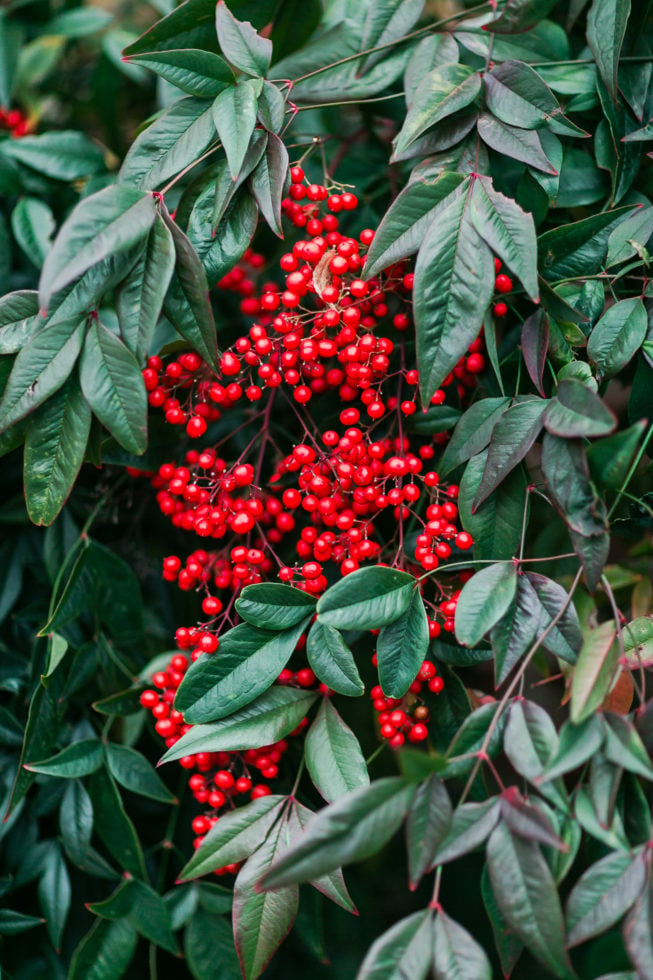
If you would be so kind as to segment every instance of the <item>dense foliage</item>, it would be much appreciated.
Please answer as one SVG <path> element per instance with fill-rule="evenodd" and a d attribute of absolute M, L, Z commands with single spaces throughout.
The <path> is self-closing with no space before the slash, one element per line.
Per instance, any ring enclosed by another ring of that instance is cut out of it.
<path fill-rule="evenodd" d="M 653 37 L 647 8 L 619 0 L 503 0 L 470 6 L 401 0 L 190 0 L 118 9 L 12 0 L 0 9 L 0 454 L 4 456 L 0 596 L 0 963 L 8 978 L 59 978 L 301 976 L 475 980 L 488 977 L 653 978 L 651 842 L 653 607 L 649 446 L 653 408 L 652 196 L 648 146 L 653 137 Z"/>

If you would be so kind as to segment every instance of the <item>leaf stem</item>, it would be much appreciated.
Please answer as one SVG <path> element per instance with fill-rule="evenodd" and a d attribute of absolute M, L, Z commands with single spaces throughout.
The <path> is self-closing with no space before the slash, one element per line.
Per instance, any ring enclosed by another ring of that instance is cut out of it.
<path fill-rule="evenodd" d="M 651 425 L 635 458 L 632 463 L 618 492 L 617 496 L 610 509 L 607 516 L 609 520 L 617 507 L 630 481 L 635 473 L 653 435 L 653 425 Z"/>

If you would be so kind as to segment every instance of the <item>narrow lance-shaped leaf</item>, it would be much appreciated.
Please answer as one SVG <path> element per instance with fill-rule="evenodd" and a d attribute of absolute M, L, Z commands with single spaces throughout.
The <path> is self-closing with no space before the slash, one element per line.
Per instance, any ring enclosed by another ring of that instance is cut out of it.
<path fill-rule="evenodd" d="M 412 143 L 428 129 L 443 119 L 473 102 L 479 93 L 481 86 L 480 74 L 467 66 L 458 64 L 446 64 L 431 71 L 420 83 L 415 93 L 404 123 L 395 143 L 395 156 L 399 155 Z"/>
<path fill-rule="evenodd" d="M 506 679 L 519 660 L 527 651 L 533 642 L 540 626 L 541 618 L 541 607 L 535 590 L 525 575 L 519 575 L 517 581 L 517 589 L 514 601 L 505 616 L 492 628 L 490 636 L 495 658 L 495 686 L 499 687 Z"/>
<path fill-rule="evenodd" d="M 549 403 L 543 419 L 546 429 L 553 434 L 567 439 L 577 437 L 594 437 L 608 434 L 616 428 L 617 420 L 613 413 L 593 391 L 580 381 L 573 378 L 560 381 L 555 396 Z"/>
<path fill-rule="evenodd" d="M 648 326 L 646 310 L 643 302 L 639 297 L 619 301 L 609 308 L 596 324 L 590 336 L 587 347 L 588 357 L 596 365 L 600 379 L 614 376 L 628 364 L 645 341 Z"/>
<path fill-rule="evenodd" d="M 384 980 L 391 978 L 409 977 L 413 980 L 426 980 L 431 966 L 432 934 L 432 922 L 433 914 L 429 909 L 416 912 L 394 924 L 391 928 L 377 938 L 368 951 L 358 973 L 358 980 Z"/>
<path fill-rule="evenodd" d="M 410 604 L 402 616 L 382 629 L 377 640 L 377 653 L 379 682 L 385 695 L 392 698 L 402 698 L 415 679 L 428 651 L 429 637 L 428 620 L 419 589 L 415 587 Z"/>
<path fill-rule="evenodd" d="M 502 415 L 493 430 L 483 478 L 473 502 L 472 509 L 476 509 L 500 484 L 503 479 L 521 462 L 531 448 L 541 431 L 543 418 L 548 402 L 541 399 L 529 399 L 515 404 Z"/>
<path fill-rule="evenodd" d="M 252 191 L 264 217 L 268 224 L 278 237 L 283 237 L 283 231 L 281 221 L 281 204 L 286 183 L 289 165 L 289 157 L 285 145 L 275 133 L 270 133 L 264 155 L 250 178 Z"/>
<path fill-rule="evenodd" d="M 597 67 L 612 99 L 616 103 L 618 98 L 617 81 L 618 64 L 631 6 L 630 0 L 593 0 L 587 18 L 587 41 L 596 61 Z"/>
<path fill-rule="evenodd" d="M 308 771 L 315 786 L 327 802 L 333 802 L 356 788 L 369 785 L 369 776 L 360 744 L 352 731 L 339 714 L 329 698 L 324 698 L 316 717 L 306 736 L 305 745 L 305 759 Z"/>
<path fill-rule="evenodd" d="M 216 10 L 216 23 L 218 40 L 225 57 L 239 70 L 254 77 L 265 76 L 269 67 L 272 55 L 272 42 L 258 34 L 249 22 L 244 22 L 236 19 L 223 0 L 219 0 Z"/>
<path fill-rule="evenodd" d="M 407 850 L 409 865 L 409 879 L 411 889 L 415 889 L 424 874 L 433 864 L 434 858 L 451 822 L 452 806 L 444 784 L 437 774 L 433 774 L 419 784 L 416 794 L 409 811 L 406 823 Z"/>
<path fill-rule="evenodd" d="M 527 293 L 534 302 L 539 301 L 539 291 L 537 279 L 537 246 L 534 221 L 532 215 L 524 211 L 512 200 L 494 189 L 491 179 L 486 177 L 479 177 L 474 181 L 471 202 L 471 215 L 474 226 L 479 234 L 491 248 L 521 281 Z"/>
<path fill-rule="evenodd" d="M 395 621 L 405 612 L 410 604 L 416 583 L 414 577 L 399 570 L 381 566 L 374 566 L 356 571 L 333 585 L 319 598 L 317 605 L 318 618 L 324 623 L 339 629 L 354 629 L 358 630 L 379 628 Z"/>
<path fill-rule="evenodd" d="M 212 109 L 214 124 L 225 151 L 233 179 L 237 178 L 247 151 L 253 129 L 256 124 L 257 112 L 257 98 L 256 83 L 252 80 L 244 80 L 225 89 L 217 96 Z"/>
<path fill-rule="evenodd" d="M 352 653 L 338 630 L 318 620 L 312 625 L 307 638 L 307 654 L 308 662 L 318 678 L 335 692 L 348 696 L 358 696 L 363 694 L 365 689 Z"/>
<path fill-rule="evenodd" d="M 496 826 L 500 816 L 500 801 L 495 797 L 480 803 L 465 803 L 458 806 L 454 812 L 447 830 L 432 859 L 431 867 L 452 861 L 474 850 L 483 844 Z"/>
<path fill-rule="evenodd" d="M 485 951 L 469 932 L 446 914 L 443 910 L 439 909 L 435 918 L 433 936 L 433 975 L 436 980 L 492 980 L 492 970 L 490 962 Z"/>
<path fill-rule="evenodd" d="M 475 646 L 507 612 L 516 594 L 517 584 L 517 573 L 515 565 L 510 562 L 492 564 L 476 573 L 464 586 L 457 604 L 455 618 L 455 630 L 458 641 L 468 646 Z"/>
<path fill-rule="evenodd" d="M 526 478 L 521 468 L 517 468 L 504 479 L 500 487 L 476 510 L 472 512 L 472 504 L 481 483 L 487 460 L 487 450 L 469 460 L 461 480 L 458 504 L 462 525 L 472 536 L 474 543 L 474 559 L 478 562 L 511 559 L 519 549 L 524 509 L 528 506 Z"/>
<path fill-rule="evenodd" d="M 647 881 L 646 861 L 641 851 L 634 856 L 617 852 L 608 855 L 589 867 L 574 886 L 567 901 L 566 914 L 569 947 L 575 946 L 606 931 L 622 918 L 640 895 Z"/>
<path fill-rule="evenodd" d="M 95 739 L 86 739 L 73 743 L 51 758 L 27 764 L 26 766 L 30 771 L 65 778 L 75 778 L 87 775 L 97 770 L 102 764 L 104 760 L 104 751 L 102 741 Z"/>
<path fill-rule="evenodd" d="M 161 217 L 157 216 L 151 230 L 143 253 L 128 277 L 116 291 L 116 306 L 122 339 L 140 363 L 148 352 L 173 272 L 175 263 L 175 251 L 172 236 Z"/>
<path fill-rule="evenodd" d="M 544 371 L 548 349 L 550 324 L 547 314 L 542 310 L 538 310 L 526 319 L 522 325 L 521 342 L 522 355 L 530 378 L 540 395 L 544 397 L 543 381 Z"/>
<path fill-rule="evenodd" d="M 162 781 L 149 762 L 141 753 L 129 746 L 115 743 L 108 743 L 106 747 L 107 764 L 111 773 L 116 781 L 125 788 L 139 795 L 161 802 L 174 804 L 178 802 Z"/>
<path fill-rule="evenodd" d="M 234 83 L 234 74 L 224 60 L 212 52 L 189 48 L 132 55 L 124 60 L 149 69 L 170 83 L 188 94 L 202 98 L 214 98 L 229 85 Z"/>
<path fill-rule="evenodd" d="M 578 724 L 586 719 L 599 707 L 609 690 L 618 661 L 619 649 L 616 639 L 616 626 L 612 619 L 601 624 L 587 634 L 572 677 L 571 696 L 571 719 L 574 724 Z"/>
<path fill-rule="evenodd" d="M 535 131 L 512 126 L 484 113 L 478 119 L 478 132 L 481 138 L 490 148 L 547 174 L 557 175 L 557 171 L 544 152 L 540 138 Z"/>

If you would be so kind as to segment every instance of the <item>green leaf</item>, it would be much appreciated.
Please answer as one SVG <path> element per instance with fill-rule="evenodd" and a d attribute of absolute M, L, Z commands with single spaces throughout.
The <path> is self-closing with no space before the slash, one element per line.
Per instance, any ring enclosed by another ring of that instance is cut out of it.
<path fill-rule="evenodd" d="M 24 344 L 14 363 L 0 403 L 0 431 L 5 431 L 16 422 L 32 412 L 47 399 L 62 387 L 73 369 L 81 348 L 84 333 L 83 326 L 77 319 L 49 324 L 39 330 Z"/>
<path fill-rule="evenodd" d="M 307 656 L 309 664 L 319 679 L 334 691 L 347 696 L 354 697 L 362 695 L 365 689 L 352 653 L 336 629 L 317 620 L 311 627 L 307 639 Z"/>
<path fill-rule="evenodd" d="M 549 343 L 549 336 L 550 326 L 548 317 L 544 311 L 540 309 L 526 319 L 522 325 L 521 342 L 522 355 L 530 378 L 540 395 L 544 397 L 543 379 Z"/>
<path fill-rule="evenodd" d="M 137 931 L 124 919 L 111 922 L 99 919 L 78 945 L 74 953 L 69 972 L 69 980 L 117 980 L 124 975 L 133 957 L 137 943 Z"/>
<path fill-rule="evenodd" d="M 549 432 L 562 438 L 589 437 L 607 435 L 616 427 L 617 421 L 613 413 L 593 391 L 579 380 L 571 378 L 559 382 L 555 396 L 550 402 L 544 414 L 544 425 Z"/>
<path fill-rule="evenodd" d="M 562 114 L 559 103 L 549 87 L 538 73 L 526 63 L 516 60 L 507 60 L 484 75 L 487 105 L 493 115 L 503 122 L 527 129 L 537 129 L 553 120 L 570 135 L 589 136 L 586 132 L 567 120 Z"/>
<path fill-rule="evenodd" d="M 554 977 L 571 978 L 573 974 L 566 952 L 563 917 L 555 884 L 548 866 L 537 844 L 513 835 L 505 823 L 499 823 L 490 837 L 487 847 L 488 868 L 493 892 L 499 907 L 510 927 L 539 962 L 549 970 Z"/>
<path fill-rule="evenodd" d="M 557 806 L 563 809 L 567 807 L 567 795 L 562 781 L 541 783 L 539 779 L 558 747 L 558 738 L 555 726 L 548 712 L 534 702 L 523 699 L 513 701 L 508 710 L 503 746 L 506 756 L 517 773 L 533 783 L 537 781 L 538 788 L 543 795 Z"/>
<path fill-rule="evenodd" d="M 138 455 L 145 451 L 147 444 L 147 397 L 141 372 L 136 358 L 118 338 L 95 317 L 87 333 L 80 361 L 80 377 L 82 393 L 95 414 L 114 437 L 127 450 Z"/>
<path fill-rule="evenodd" d="M 441 475 L 447 474 L 457 466 L 481 452 L 489 444 L 494 427 L 509 406 L 511 399 L 507 397 L 492 397 L 479 400 L 469 407 L 462 415 L 443 454 L 439 469 Z"/>
<path fill-rule="evenodd" d="M 89 781 L 88 786 L 95 816 L 94 827 L 109 852 L 115 859 L 121 868 L 137 878 L 145 879 L 146 875 L 144 859 L 139 838 L 132 821 L 127 815 L 114 779 L 105 767 L 94 772 Z"/>
<path fill-rule="evenodd" d="M 4 10 L 0 14 L 0 104 L 4 109 L 10 105 L 19 54 L 23 41 L 23 29 L 21 24 L 8 18 Z"/>
<path fill-rule="evenodd" d="M 0 910 L 0 935 L 14 935 L 19 934 L 44 923 L 44 919 L 9 909 L 4 908 Z"/>
<path fill-rule="evenodd" d="M 627 667 L 632 670 L 638 669 L 641 665 L 647 667 L 653 660 L 653 620 L 648 616 L 638 617 L 623 627 L 624 655 Z"/>
<path fill-rule="evenodd" d="M 225 216 L 236 191 L 259 163 L 266 149 L 269 134 L 257 127 L 252 133 L 249 146 L 243 164 L 236 180 L 232 178 L 226 158 L 219 161 L 216 166 L 215 179 L 215 191 L 211 221 L 211 231 L 215 230 Z M 201 193 L 194 206 L 192 214 L 203 212 L 202 204 L 203 196 Z M 232 248 L 224 248 L 221 241 L 221 252 L 225 253 L 225 261 L 232 252 Z"/>
<path fill-rule="evenodd" d="M 56 951 L 60 951 L 62 937 L 71 904 L 71 885 L 65 861 L 62 855 L 59 845 L 55 844 L 48 851 L 44 864 L 43 872 L 39 880 L 38 891 L 39 902 L 46 920 L 46 926 L 52 943 Z"/>
<path fill-rule="evenodd" d="M 496 948 L 499 958 L 504 977 L 510 976 L 523 950 L 523 944 L 510 928 L 497 903 L 491 888 L 487 864 L 484 864 L 481 880 L 481 892 L 485 909 L 491 924 Z"/>
<path fill-rule="evenodd" d="M 215 206 L 212 188 L 209 184 L 196 201 L 190 216 L 188 230 L 189 240 L 200 258 L 206 274 L 210 281 L 217 282 L 234 266 L 249 245 L 257 228 L 258 210 L 256 202 L 250 194 L 244 191 L 234 198 L 226 209 L 219 223 L 219 234 L 212 235 L 210 222 Z M 247 162 L 242 166 L 247 169 Z"/>
<path fill-rule="evenodd" d="M 258 106 L 258 119 L 261 124 L 268 132 L 278 134 L 284 126 L 286 110 L 286 102 L 284 96 L 278 87 L 271 82 L 265 81 L 259 97 Z M 284 5 L 284 14 L 288 8 Z M 294 0 L 298 3 L 303 0 Z"/>
<path fill-rule="evenodd" d="M 194 724 L 225 718 L 254 700 L 269 689 L 289 660 L 310 618 L 305 612 L 303 620 L 290 629 L 275 633 L 244 623 L 230 630 L 221 637 L 218 655 L 207 654 L 191 665 L 178 690 L 175 701 L 176 708 L 183 712 L 186 720 Z"/>
<path fill-rule="evenodd" d="M 148 760 L 139 752 L 128 746 L 110 742 L 106 745 L 107 762 L 109 770 L 116 781 L 125 788 L 139 795 L 164 803 L 177 803 L 176 799 L 157 774 Z"/>
<path fill-rule="evenodd" d="M 540 235 L 538 243 L 541 273 L 549 281 L 592 275 L 601 271 L 606 260 L 608 240 L 612 231 L 619 225 L 622 219 L 633 212 L 632 205 L 600 213 L 572 223 L 563 224 Z M 551 310 L 552 315 L 556 316 L 555 310 Z"/>
<path fill-rule="evenodd" d="M 412 890 L 416 889 L 422 877 L 433 865 L 436 853 L 441 844 L 450 825 L 452 814 L 452 806 L 444 784 L 437 774 L 433 774 L 419 784 L 416 794 L 409 811 L 406 823 L 407 850 L 409 866 L 409 882 Z"/>
<path fill-rule="evenodd" d="M 480 803 L 465 803 L 458 806 L 454 812 L 447 831 L 432 860 L 431 867 L 447 863 L 473 851 L 484 843 L 496 826 L 500 816 L 500 801 L 495 797 Z"/>
<path fill-rule="evenodd" d="M 482 750 L 492 757 L 496 755 L 500 748 L 504 724 L 505 720 L 501 714 L 497 715 L 498 703 L 493 701 L 480 706 L 465 718 L 447 752 L 447 763 L 446 774 L 447 778 L 467 773 L 473 768 L 475 755 Z M 490 726 L 494 726 L 488 746 L 485 742 Z M 494 723 L 496 714 L 498 723 Z"/>
<path fill-rule="evenodd" d="M 314 784 L 325 800 L 330 803 L 340 798 L 356 788 L 369 785 L 369 775 L 358 739 L 342 719 L 328 697 L 323 700 L 313 723 L 306 736 L 305 745 L 305 761 L 310 776 Z"/>
<path fill-rule="evenodd" d="M 235 949 L 231 922 L 223 916 L 211 914 L 200 907 L 193 914 L 184 934 L 184 951 L 188 967 L 195 980 L 214 980 L 216 961 L 219 961 L 224 980 L 241 980 L 241 972 Z"/>
<path fill-rule="evenodd" d="M 559 744 L 553 755 L 548 761 L 544 772 L 541 777 L 535 777 L 543 782 L 552 780 L 583 765 L 601 748 L 604 740 L 605 733 L 597 718 L 593 714 L 577 725 L 571 722 L 565 722 L 560 730 Z"/>
<path fill-rule="evenodd" d="M 587 41 L 596 61 L 598 70 L 614 103 L 618 101 L 617 75 L 619 59 L 631 6 L 630 0 L 593 0 L 587 16 Z"/>
<path fill-rule="evenodd" d="M 24 481 L 26 505 L 31 521 L 36 524 L 50 525 L 59 513 L 70 493 L 84 459 L 91 421 L 91 412 L 82 394 L 77 377 L 71 376 L 61 389 L 40 408 L 31 421 L 26 435 L 24 457 Z"/>
<path fill-rule="evenodd" d="M 241 617 L 252 625 L 263 629 L 280 631 L 295 626 L 304 620 L 314 610 L 316 602 L 315 598 L 300 590 L 287 585 L 272 583 L 263 583 L 244 587 L 236 601 L 236 610 Z"/>
<path fill-rule="evenodd" d="M 360 50 L 363 51 L 385 45 L 398 40 L 410 32 L 419 19 L 424 7 L 420 6 L 420 0 L 384 0 L 384 2 L 372 5 L 368 8 L 360 43 Z M 384 52 L 378 51 L 367 56 L 361 65 L 360 72 L 365 73 L 374 65 L 383 59 Z"/>
<path fill-rule="evenodd" d="M 224 59 L 211 52 L 195 49 L 182 49 L 146 53 L 126 58 L 128 62 L 144 66 L 188 94 L 202 98 L 214 98 L 228 86 L 234 84 L 234 75 Z"/>
<path fill-rule="evenodd" d="M 374 566 L 361 569 L 343 578 L 328 589 L 318 600 L 317 611 L 319 618 L 324 624 L 340 629 L 350 629 L 363 630 L 379 628 L 394 622 L 409 608 L 416 583 L 412 575 L 384 566 Z"/>
<path fill-rule="evenodd" d="M 587 457 L 593 481 L 599 486 L 614 490 L 618 490 L 626 476 L 646 427 L 646 423 L 643 419 L 626 429 L 618 432 L 606 438 L 593 442 L 587 451 Z"/>
<path fill-rule="evenodd" d="M 219 0 L 216 11 L 216 24 L 218 40 L 225 57 L 237 68 L 246 74 L 256 77 L 266 75 L 272 56 L 272 42 L 268 39 L 260 36 L 250 23 L 237 20 L 229 10 L 224 0 Z"/>
<path fill-rule="evenodd" d="M 499 687 L 506 679 L 521 657 L 528 651 L 538 632 L 541 620 L 541 608 L 537 594 L 526 575 L 519 575 L 517 581 L 517 590 L 514 602 L 505 615 L 491 630 L 490 636 L 495 658 L 495 687 Z"/>
<path fill-rule="evenodd" d="M 287 797 L 272 795 L 256 799 L 242 807 L 239 807 L 224 814 L 205 836 L 202 843 L 193 856 L 180 873 L 179 877 L 180 881 L 188 881 L 214 871 L 228 864 L 240 862 L 247 858 L 261 845 L 273 824 L 279 817 Z"/>
<path fill-rule="evenodd" d="M 283 738 L 294 730 L 307 713 L 316 697 L 314 693 L 299 689 L 275 686 L 235 714 L 214 724 L 196 725 L 165 754 L 160 762 L 168 762 L 199 751 L 237 751 L 269 745 Z"/>
<path fill-rule="evenodd" d="M 233 179 L 237 178 L 246 155 L 257 119 L 257 84 L 255 80 L 244 80 L 223 90 L 214 101 L 212 109 L 212 116 L 214 124 L 225 151 Z"/>
<path fill-rule="evenodd" d="M 68 650 L 68 642 L 61 636 L 56 633 L 52 633 L 48 635 L 48 649 L 46 661 L 46 666 L 42 678 L 47 678 L 54 672 L 65 656 Z"/>
<path fill-rule="evenodd" d="M 64 130 L 46 133 L 36 136 L 28 136 L 3 144 L 3 152 L 21 165 L 34 170 L 38 173 L 50 178 L 63 181 L 74 181 L 104 172 L 106 168 L 103 149 L 82 133 L 75 130 Z"/>
<path fill-rule="evenodd" d="M 642 893 L 647 879 L 646 863 L 641 851 L 634 857 L 626 853 L 617 852 L 608 855 L 589 867 L 574 886 L 567 901 L 566 914 L 569 947 L 573 947 L 606 931 L 618 922 Z"/>
<path fill-rule="evenodd" d="M 472 103 L 479 94 L 481 87 L 481 79 L 480 74 L 467 66 L 459 64 L 445 64 L 430 71 L 419 84 L 411 103 L 403 125 L 394 143 L 394 157 L 399 155 L 428 129 L 448 116 Z"/>
<path fill-rule="evenodd" d="M 457 640 L 467 646 L 475 646 L 507 612 L 515 598 L 517 587 L 517 571 L 513 563 L 495 563 L 476 573 L 463 587 L 457 604 L 455 616 L 455 631 Z"/>
<path fill-rule="evenodd" d="M 0 298 L 0 354 L 4 355 L 18 352 L 36 329 L 40 326 L 39 317 L 38 295 L 36 291 L 28 290 L 22 290 L 9 293 Z"/>
<path fill-rule="evenodd" d="M 165 210 L 162 216 L 172 236 L 175 250 L 176 262 L 175 270 L 164 306 L 165 313 L 181 336 L 190 343 L 214 371 L 218 371 L 217 360 L 217 341 L 215 324 L 208 292 L 208 284 L 205 272 L 193 246 L 187 237 L 170 217 Z"/>
<path fill-rule="evenodd" d="M 24 765 L 29 771 L 62 778 L 77 778 L 95 772 L 104 762 L 104 749 L 101 740 L 93 738 L 74 742 L 55 756 L 39 761 Z"/>
<path fill-rule="evenodd" d="M 653 973 L 653 938 L 651 896 L 651 885 L 650 880 L 627 916 L 623 928 L 623 937 L 629 957 L 636 969 L 632 976 L 625 976 L 623 980 L 635 980 L 639 977 L 644 977 Z"/>
<path fill-rule="evenodd" d="M 382 219 L 367 254 L 364 272 L 366 278 L 376 275 L 381 270 L 418 251 L 425 234 L 438 212 L 438 206 L 465 180 L 462 174 L 444 173 L 433 182 L 422 179 L 412 180 L 399 194 Z"/>
<path fill-rule="evenodd" d="M 60 230 L 43 266 L 39 286 L 39 299 L 42 307 L 47 310 L 52 296 L 103 260 L 115 254 L 124 252 L 145 239 L 154 222 L 156 211 L 153 196 L 120 184 L 110 186 L 81 200 L 73 210 Z"/>
<path fill-rule="evenodd" d="M 616 638 L 616 629 L 614 620 L 608 620 L 587 633 L 572 676 L 570 714 L 571 720 L 575 725 L 587 719 L 602 703 L 610 688 L 618 662 L 619 648 Z"/>
<path fill-rule="evenodd" d="M 534 222 L 532 215 L 524 211 L 511 199 L 496 191 L 490 178 L 480 176 L 474 181 L 471 200 L 471 220 L 478 233 L 492 250 L 506 264 L 522 283 L 527 293 L 534 302 L 540 301 L 537 276 L 537 246 Z"/>
<path fill-rule="evenodd" d="M 388 777 L 353 791 L 318 813 L 310 822 L 301 840 L 289 849 L 261 881 L 261 887 L 271 889 L 317 877 L 346 863 L 362 860 L 377 852 L 396 832 L 409 809 L 416 791 L 415 786 L 407 786 L 400 777 Z"/>
<path fill-rule="evenodd" d="M 618 264 L 639 254 L 639 248 L 645 247 L 653 234 L 653 207 L 646 207 L 638 210 L 622 221 L 611 233 L 608 240 L 608 252 L 606 262 L 608 268 Z"/>
<path fill-rule="evenodd" d="M 588 342 L 587 351 L 591 362 L 596 366 L 599 380 L 614 376 L 630 362 L 645 340 L 647 331 L 647 315 L 643 301 L 639 298 L 619 300 L 605 312 L 593 329 Z"/>
<path fill-rule="evenodd" d="M 285 188 L 289 166 L 288 152 L 280 138 L 271 132 L 268 137 L 265 153 L 252 174 L 250 181 L 251 188 L 254 196 L 266 221 L 277 236 L 283 238 L 283 231 L 281 221 L 281 204 Z"/>
<path fill-rule="evenodd" d="M 500 11 L 499 17 L 486 25 L 487 31 L 510 35 L 527 31 L 535 26 L 545 18 L 548 13 L 555 4 L 556 0 L 506 0 Z"/>
<path fill-rule="evenodd" d="M 428 620 L 419 589 L 417 587 L 412 594 L 410 604 L 405 612 L 392 623 L 382 628 L 377 640 L 377 649 L 379 682 L 385 695 L 392 698 L 401 698 L 407 691 L 417 674 L 428 651 L 429 639 Z"/>
<path fill-rule="evenodd" d="M 432 396 L 459 361 L 479 332 L 492 295 L 494 276 L 492 254 L 472 224 L 470 203 L 473 184 L 469 178 L 447 198 L 447 205 L 441 209 L 424 237 L 416 262 L 413 298 L 416 329 L 417 361 L 420 372 L 420 390 L 423 404 L 428 405 Z"/>
<path fill-rule="evenodd" d="M 511 832 L 521 838 L 542 844 L 564 853 L 569 850 L 568 846 L 559 838 L 552 825 L 553 817 L 549 819 L 540 809 L 528 804 L 515 785 L 504 790 L 501 795 L 501 815 Z M 544 804 L 539 804 L 542 809 Z"/>
<path fill-rule="evenodd" d="M 427 909 L 412 914 L 396 923 L 376 940 L 369 949 L 357 975 L 359 980 L 400 980 L 404 977 L 409 977 L 413 980 L 426 980 L 431 965 L 432 931 L 432 912 Z"/>
<path fill-rule="evenodd" d="M 58 14 L 47 24 L 45 29 L 46 35 L 60 35 L 71 38 L 78 38 L 88 36 L 107 27 L 113 19 L 113 14 L 98 7 L 87 6 L 76 10 L 72 9 Z"/>
<path fill-rule="evenodd" d="M 448 916 L 443 910 L 439 909 L 435 918 L 433 938 L 433 967 L 435 980 L 491 980 L 493 974 L 490 962 L 484 950 L 466 929 Z"/>
<path fill-rule="evenodd" d="M 154 189 L 183 170 L 203 154 L 215 137 L 215 132 L 210 101 L 186 97 L 175 102 L 135 139 L 125 157 L 118 176 L 120 184 L 116 186 L 131 185 L 135 188 Z"/>
<path fill-rule="evenodd" d="M 13 234 L 24 253 L 33 264 L 40 268 L 51 246 L 52 237 L 56 226 L 55 219 L 49 206 L 37 198 L 31 197 L 24 197 L 19 200 L 11 214 L 11 223 Z"/>
<path fill-rule="evenodd" d="M 502 154 L 524 163 L 537 170 L 549 174 L 556 175 L 557 171 L 544 152 L 540 138 L 535 131 L 524 129 L 504 123 L 488 114 L 480 114 L 478 121 L 478 133 L 482 140 L 492 149 Z"/>
<path fill-rule="evenodd" d="M 483 451 L 469 460 L 460 484 L 460 493 L 458 501 L 462 525 L 472 535 L 474 542 L 474 558 L 478 561 L 508 559 L 514 556 L 519 547 L 523 514 L 526 503 L 526 479 L 521 468 L 515 470 L 505 478 L 502 484 L 476 511 L 472 511 L 472 502 L 480 486 L 487 460 L 487 451 Z"/>
<path fill-rule="evenodd" d="M 275 861 L 285 842 L 284 826 L 280 823 L 270 833 L 264 842 L 247 861 L 237 877 L 234 888 L 233 914 L 235 943 L 245 980 L 254 980 L 260 975 L 271 958 L 292 927 L 298 911 L 299 890 L 296 884 L 270 891 L 260 891 L 258 887 L 261 877 Z"/>
<path fill-rule="evenodd" d="M 80 781 L 71 781 L 66 786 L 60 809 L 59 823 L 63 846 L 68 857 L 78 868 L 97 877 L 112 879 L 119 876 L 109 865 L 90 845 L 94 821 L 93 806 L 89 795 Z"/>
<path fill-rule="evenodd" d="M 345 910 L 357 914 L 356 909 L 347 890 L 344 880 L 342 870 L 339 868 L 331 872 L 308 881 L 315 889 Z M 290 838 L 294 837 L 297 831 L 302 833 L 308 824 L 314 817 L 316 813 L 295 800 L 290 815 L 289 822 Z"/>
<path fill-rule="evenodd" d="M 122 339 L 139 363 L 143 361 L 150 347 L 175 265 L 175 251 L 172 236 L 162 219 L 157 215 L 143 252 L 127 279 L 116 290 L 116 306 Z"/>
<path fill-rule="evenodd" d="M 653 766 L 642 741 L 633 724 L 622 716 L 609 712 L 604 715 L 607 735 L 603 750 L 606 758 L 614 764 L 650 781 L 653 777 Z M 652 629 L 653 621 L 648 619 L 649 634 L 653 633 Z"/>

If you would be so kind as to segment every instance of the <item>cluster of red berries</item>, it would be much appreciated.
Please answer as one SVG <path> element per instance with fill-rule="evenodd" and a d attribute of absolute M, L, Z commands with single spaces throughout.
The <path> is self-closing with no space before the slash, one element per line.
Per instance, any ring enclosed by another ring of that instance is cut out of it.
<path fill-rule="evenodd" d="M 29 119 L 18 109 L 7 109 L 0 107 L 0 133 L 3 131 L 8 132 L 12 138 L 19 138 L 27 135 L 33 131 L 32 125 Z"/>
<path fill-rule="evenodd" d="M 495 257 L 494 261 L 495 271 L 495 289 L 498 294 L 506 294 L 512 291 L 513 287 L 513 283 L 509 276 L 501 272 L 502 265 L 499 259 Z M 494 303 L 493 310 L 494 315 L 501 318 L 507 315 L 508 309 L 506 303 L 501 300 Z"/>
<path fill-rule="evenodd" d="M 417 744 L 427 739 L 428 733 L 429 710 L 420 695 L 425 684 L 430 692 L 437 695 L 444 689 L 444 681 L 437 673 L 436 665 L 431 661 L 425 659 L 406 696 L 400 699 L 386 697 L 379 685 L 374 686 L 370 692 L 374 709 L 377 713 L 377 721 L 380 736 L 394 749 L 402 748 L 407 738 L 410 743 Z"/>

